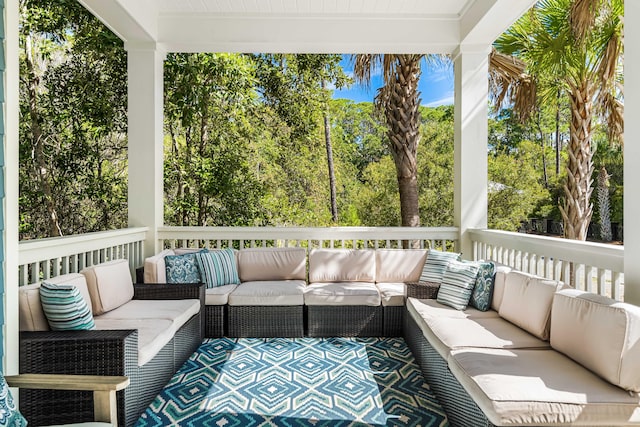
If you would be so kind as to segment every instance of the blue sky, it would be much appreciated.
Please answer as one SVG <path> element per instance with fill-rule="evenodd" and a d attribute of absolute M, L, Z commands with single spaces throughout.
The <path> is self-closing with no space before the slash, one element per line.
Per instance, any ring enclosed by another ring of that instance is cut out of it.
<path fill-rule="evenodd" d="M 454 87 L 453 66 L 433 66 L 423 63 L 419 87 L 421 93 L 422 105 L 431 107 L 436 106 L 453 104 Z M 382 86 L 382 77 L 380 72 L 372 73 L 372 81 L 369 89 L 356 83 L 347 89 L 334 90 L 333 98 L 337 99 L 342 98 L 350 99 L 356 102 L 372 102 L 377 89 Z M 352 76 L 353 67 L 350 62 L 349 55 L 344 55 L 341 64 L 346 73 Z"/>

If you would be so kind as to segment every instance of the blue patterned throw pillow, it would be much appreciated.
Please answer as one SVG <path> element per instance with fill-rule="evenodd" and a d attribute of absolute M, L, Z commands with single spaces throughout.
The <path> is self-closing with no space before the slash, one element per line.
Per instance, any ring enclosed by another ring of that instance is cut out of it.
<path fill-rule="evenodd" d="M 225 285 L 234 284 L 240 284 L 237 268 L 235 253 L 232 249 L 225 249 L 221 250 L 217 250 L 198 252 L 196 255 L 202 278 L 205 283 L 207 288 L 212 288 Z"/>
<path fill-rule="evenodd" d="M 421 281 L 441 283 L 445 271 L 450 261 L 455 260 L 459 260 L 460 253 L 446 252 L 430 249 L 428 252 L 427 258 L 420 279 Z"/>
<path fill-rule="evenodd" d="M 476 263 L 453 260 L 449 262 L 446 269 L 436 298 L 439 303 L 452 307 L 458 310 L 462 310 L 466 309 L 472 294 L 478 273 L 479 267 Z"/>
<path fill-rule="evenodd" d="M 182 255 L 171 255 L 165 256 L 166 276 L 166 282 L 169 284 L 177 284 L 200 283 L 202 282 L 201 275 L 195 252 Z"/>
<path fill-rule="evenodd" d="M 21 427 L 27 426 L 27 422 L 17 409 L 16 406 L 5 379 L 2 376 L 0 387 L 0 426 Z"/>
<path fill-rule="evenodd" d="M 488 311 L 491 306 L 494 286 L 495 270 L 495 264 L 492 262 L 478 262 L 479 270 L 470 302 L 470 305 L 481 311 Z"/>
<path fill-rule="evenodd" d="M 39 291 L 42 308 L 50 326 L 51 330 L 84 330 L 95 329 L 94 319 L 85 300 L 76 287 L 72 285 L 67 285 L 61 284 L 57 285 L 44 282 L 40 287 Z"/>

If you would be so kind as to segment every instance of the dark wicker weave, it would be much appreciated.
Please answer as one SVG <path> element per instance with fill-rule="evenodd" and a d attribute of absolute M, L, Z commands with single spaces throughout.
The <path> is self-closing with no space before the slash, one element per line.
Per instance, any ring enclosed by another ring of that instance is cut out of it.
<path fill-rule="evenodd" d="M 388 337 L 399 337 L 403 336 L 403 314 L 405 309 L 404 306 L 383 306 L 383 336 Z"/>
<path fill-rule="evenodd" d="M 227 306 L 225 305 L 205 305 L 205 332 L 204 334 L 206 338 L 217 338 L 225 336 L 225 326 Z"/>
<path fill-rule="evenodd" d="M 131 386 L 117 393 L 118 413 L 119 425 L 133 425 L 137 416 L 132 409 L 136 396 L 135 385 L 138 381 L 137 352 L 137 343 L 138 339 L 136 330 L 94 330 L 90 331 L 24 332 L 20 333 L 20 373 L 82 374 L 103 375 L 125 375 L 130 377 Z M 61 424 L 84 421 L 93 421 L 93 392 L 38 390 L 20 389 L 20 410 L 29 421 L 29 425 L 42 425 Z"/>
<path fill-rule="evenodd" d="M 142 367 L 138 367 L 138 334 L 136 330 L 105 330 L 26 332 L 20 333 L 20 373 L 50 373 L 104 375 L 124 375 L 130 377 L 130 385 L 117 393 L 118 413 L 118 424 L 124 426 L 132 426 L 142 412 L 155 397 L 177 369 L 202 341 L 202 317 L 200 313 L 191 318 L 160 351 L 154 358 Z M 91 392 L 39 390 L 24 390 L 20 389 L 20 409 L 32 425 L 47 425 L 86 421 L 93 421 L 93 397 Z M 135 285 L 135 299 L 199 299 L 204 305 L 204 287 L 196 285 Z"/>
<path fill-rule="evenodd" d="M 410 282 L 406 283 L 407 297 L 411 297 L 419 299 L 436 299 L 440 284 L 435 282 L 419 281 L 417 282 Z"/>
<path fill-rule="evenodd" d="M 447 363 L 430 344 L 408 311 L 404 313 L 404 325 L 405 339 L 415 358 L 420 366 L 426 381 L 434 392 L 446 412 L 451 426 L 456 427 L 494 427 L 470 396 L 450 371 Z"/>
<path fill-rule="evenodd" d="M 303 306 L 228 306 L 228 312 L 229 320 L 228 333 L 229 337 L 253 337 L 257 338 L 276 337 L 304 337 L 304 323 Z"/>
<path fill-rule="evenodd" d="M 312 305 L 307 307 L 308 321 L 308 336 L 313 337 L 378 337 L 383 335 L 383 311 L 382 306 L 318 306 Z"/>

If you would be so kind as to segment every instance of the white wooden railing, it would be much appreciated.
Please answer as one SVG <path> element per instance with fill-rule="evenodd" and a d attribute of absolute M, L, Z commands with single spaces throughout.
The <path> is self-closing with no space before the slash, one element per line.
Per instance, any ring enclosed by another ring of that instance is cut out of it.
<path fill-rule="evenodd" d="M 223 248 L 228 247 L 239 249 L 250 247 L 288 247 L 297 246 L 311 248 L 403 248 L 403 241 L 415 242 L 420 248 L 455 249 L 458 245 L 458 228 L 454 227 L 310 227 L 161 227 L 158 231 L 158 238 L 162 247 L 168 248 L 183 247 Z"/>
<path fill-rule="evenodd" d="M 510 266 L 516 269 L 556 280 L 561 280 L 579 289 L 611 297 L 618 300 L 624 300 L 624 246 L 578 241 L 552 237 L 540 236 L 494 230 L 470 230 L 470 234 L 474 248 L 474 259 L 486 259 Z"/>
<path fill-rule="evenodd" d="M 148 228 L 140 227 L 70 236 L 24 241 L 19 242 L 19 285 L 33 283 L 63 274 L 78 272 L 88 266 L 115 259 L 125 258 L 129 260 L 130 268 L 133 274 L 136 267 L 142 265 L 144 258 L 144 242 Z"/>

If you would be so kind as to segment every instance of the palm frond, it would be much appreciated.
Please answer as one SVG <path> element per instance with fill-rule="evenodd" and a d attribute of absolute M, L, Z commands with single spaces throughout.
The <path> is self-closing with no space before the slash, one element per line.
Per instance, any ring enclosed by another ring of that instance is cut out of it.
<path fill-rule="evenodd" d="M 580 44 L 582 44 L 588 36 L 595 24 L 598 14 L 604 0 L 573 0 L 570 11 L 569 17 L 569 21 L 574 39 Z"/>
<path fill-rule="evenodd" d="M 598 97 L 597 104 L 599 108 L 599 115 L 606 121 L 607 127 L 607 136 L 609 140 L 619 142 L 622 146 L 624 142 L 624 105 L 614 91 L 601 91 Z"/>

